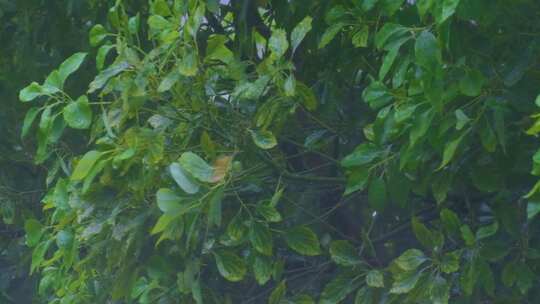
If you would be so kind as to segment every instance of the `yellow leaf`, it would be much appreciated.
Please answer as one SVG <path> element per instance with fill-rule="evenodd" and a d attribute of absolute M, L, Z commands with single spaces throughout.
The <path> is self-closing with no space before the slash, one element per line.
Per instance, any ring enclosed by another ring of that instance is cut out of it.
<path fill-rule="evenodd" d="M 232 160 L 232 156 L 228 155 L 218 157 L 213 163 L 214 171 L 211 181 L 215 183 L 219 182 L 224 179 L 228 171 L 229 171 Z"/>

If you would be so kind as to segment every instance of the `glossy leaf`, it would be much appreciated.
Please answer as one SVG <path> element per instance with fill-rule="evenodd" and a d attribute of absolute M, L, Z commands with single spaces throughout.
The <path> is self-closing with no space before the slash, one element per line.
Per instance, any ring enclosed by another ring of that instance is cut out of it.
<path fill-rule="evenodd" d="M 245 275 L 247 270 L 244 262 L 242 258 L 232 252 L 223 250 L 224 251 L 219 251 L 214 254 L 215 259 L 218 271 L 224 278 L 232 282 L 241 281 Z"/>
<path fill-rule="evenodd" d="M 289 44 L 287 39 L 287 35 L 285 31 L 281 29 L 277 29 L 272 32 L 272 35 L 269 40 L 269 48 L 273 55 L 277 58 L 282 57 L 288 49 L 289 48 Z"/>
<path fill-rule="evenodd" d="M 42 88 L 38 83 L 34 82 L 32 82 L 32 83 L 20 91 L 19 95 L 19 99 L 23 102 L 28 102 L 33 100 L 38 97 L 43 95 L 44 94 Z"/>
<path fill-rule="evenodd" d="M 277 286 L 272 292 L 270 295 L 268 302 L 268 304 L 279 304 L 284 299 L 286 291 L 286 286 L 285 281 L 281 281 Z"/>
<path fill-rule="evenodd" d="M 371 287 L 380 288 L 384 287 L 384 277 L 382 272 L 377 270 L 370 270 L 366 276 L 366 284 Z"/>
<path fill-rule="evenodd" d="M 199 184 L 198 184 L 187 174 L 179 163 L 173 162 L 169 167 L 169 171 L 174 180 L 180 188 L 184 191 L 189 194 L 194 194 L 198 192 L 200 188 Z"/>
<path fill-rule="evenodd" d="M 96 46 L 100 44 L 107 36 L 107 34 L 108 34 L 106 30 L 102 25 L 98 24 L 91 28 L 89 35 L 90 43 L 92 46 Z"/>
<path fill-rule="evenodd" d="M 250 130 L 250 133 L 252 138 L 254 142 L 259 148 L 267 150 L 273 148 L 277 145 L 277 141 L 275 137 L 272 133 L 272 132 L 264 130 L 255 130 L 257 131 Z"/>
<path fill-rule="evenodd" d="M 298 253 L 303 255 L 310 256 L 315 256 L 320 254 L 320 249 L 319 240 L 316 234 L 312 230 L 308 228 L 303 226 L 299 226 L 288 231 L 285 235 L 285 240 L 289 247 Z"/>
<path fill-rule="evenodd" d="M 294 53 L 300 44 L 312 27 L 311 22 L 312 24 L 312 19 L 310 16 L 306 16 L 300 23 L 298 23 L 291 33 L 291 40 L 292 52 Z"/>
<path fill-rule="evenodd" d="M 76 129 L 85 129 L 89 128 L 92 122 L 92 111 L 88 101 L 88 98 L 84 95 L 75 101 L 70 103 L 64 108 L 63 113 L 64 119 L 69 127 Z"/>
<path fill-rule="evenodd" d="M 272 255 L 273 245 L 273 240 L 272 235 L 268 226 L 264 224 L 255 221 L 250 225 L 249 238 L 251 243 L 255 250 L 264 255 L 268 256 Z"/>
<path fill-rule="evenodd" d="M 33 247 L 37 245 L 42 235 L 42 231 L 43 227 L 41 223 L 35 219 L 30 219 L 25 221 L 24 228 L 26 235 L 26 245 L 30 247 Z"/>
<path fill-rule="evenodd" d="M 402 269 L 406 271 L 412 271 L 416 269 L 428 259 L 424 254 L 424 253 L 417 249 L 409 249 L 400 255 L 395 261 L 396 265 Z"/>
<path fill-rule="evenodd" d="M 200 157 L 194 153 L 190 152 L 184 152 L 179 159 L 179 163 L 182 169 L 198 180 L 202 182 L 211 182 L 214 174 L 214 169 L 204 160 Z"/>
<path fill-rule="evenodd" d="M 71 176 L 71 180 L 78 181 L 82 180 L 87 176 L 98 160 L 103 154 L 103 152 L 93 150 L 86 153 L 78 162 Z"/>
<path fill-rule="evenodd" d="M 342 240 L 334 241 L 330 244 L 330 254 L 333 261 L 337 264 L 345 266 L 352 266 L 359 265 L 361 262 L 358 252 L 348 241 Z"/>

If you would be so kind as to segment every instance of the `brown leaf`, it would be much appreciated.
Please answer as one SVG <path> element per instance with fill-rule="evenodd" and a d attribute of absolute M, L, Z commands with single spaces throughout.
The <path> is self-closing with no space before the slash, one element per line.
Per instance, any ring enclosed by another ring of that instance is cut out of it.
<path fill-rule="evenodd" d="M 228 171 L 229 171 L 232 160 L 232 156 L 228 155 L 218 157 L 214 162 L 213 165 L 214 169 L 214 173 L 212 177 L 212 182 L 216 183 L 219 182 L 224 179 Z"/>

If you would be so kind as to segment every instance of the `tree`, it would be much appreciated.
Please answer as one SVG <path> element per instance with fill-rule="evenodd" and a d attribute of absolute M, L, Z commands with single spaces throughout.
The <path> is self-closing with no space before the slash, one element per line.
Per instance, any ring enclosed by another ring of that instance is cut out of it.
<path fill-rule="evenodd" d="M 24 130 L 34 128 L 37 142 L 35 161 L 49 169 L 50 186 L 43 199 L 44 218 L 26 221 L 27 238 L 33 248 L 31 271 L 41 272 L 40 294 L 47 303 L 255 303 L 387 303 L 429 303 L 530 302 L 537 298 L 539 245 L 537 241 L 540 182 L 535 186 L 538 163 L 536 134 L 540 132 L 536 106 L 540 23 L 535 22 L 540 3 L 530 0 L 509 1 L 461 0 L 429 1 L 368 0 L 358 1 L 208 1 L 152 0 L 147 7 L 118 2 L 109 8 L 107 21 L 91 27 L 89 41 L 98 51 L 73 53 L 43 81 L 33 82 L 19 92 L 20 100 L 33 106 L 27 113 Z M 95 67 L 98 72 L 92 81 L 66 87 L 80 72 Z"/>

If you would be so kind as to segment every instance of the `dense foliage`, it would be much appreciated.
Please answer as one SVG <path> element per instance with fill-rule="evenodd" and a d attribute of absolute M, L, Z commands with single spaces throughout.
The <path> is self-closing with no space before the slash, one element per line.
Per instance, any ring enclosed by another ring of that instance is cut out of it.
<path fill-rule="evenodd" d="M 539 66 L 540 2 L 533 0 L 359 0 L 355 1 L 275 0 L 151 0 L 147 3 L 118 0 L 109 5 L 106 18 L 96 17 L 89 31 L 90 50 L 75 52 L 43 79 L 37 79 L 19 92 L 19 99 L 29 107 L 22 125 L 22 137 L 35 136 L 35 163 L 47 169 L 40 209 L 24 222 L 26 245 L 32 248 L 30 273 L 39 273 L 38 298 L 45 303 L 532 303 L 539 295 L 540 224 L 536 216 L 540 209 L 540 154 L 535 136 L 540 132 Z"/>
<path fill-rule="evenodd" d="M 28 277 L 28 267 L 31 255 L 29 249 L 24 243 L 24 225 L 25 219 L 41 217 L 40 199 L 44 191 L 45 168 L 34 165 L 32 159 L 33 143 L 31 139 L 21 141 L 20 133 L 23 119 L 27 108 L 18 101 L 18 91 L 31 79 L 45 76 L 66 57 L 88 44 L 87 33 L 91 26 L 85 26 L 86 21 L 103 19 L 107 11 L 106 1 L 65 1 L 20 0 L 16 1 L 0 1 L 0 18 L 2 25 L 0 32 L 0 101 L 2 108 L 0 115 L 0 129 L 3 133 L 0 137 L 0 303 L 29 303 L 35 291 L 36 280 Z"/>

